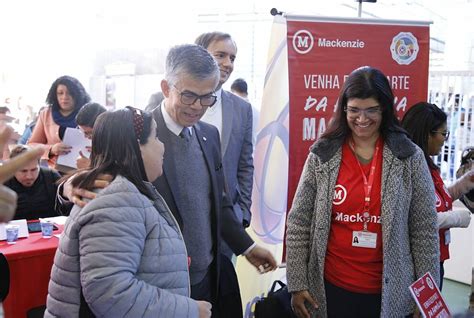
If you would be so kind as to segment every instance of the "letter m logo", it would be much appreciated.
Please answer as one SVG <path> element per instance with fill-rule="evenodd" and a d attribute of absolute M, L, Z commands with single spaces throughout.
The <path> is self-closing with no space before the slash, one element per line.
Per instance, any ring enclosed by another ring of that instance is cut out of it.
<path fill-rule="evenodd" d="M 345 200 L 347 196 L 347 191 L 344 186 L 343 186 L 339 184 L 335 186 L 335 189 L 333 199 L 333 203 L 334 205 L 338 205 L 342 204 Z"/>
<path fill-rule="evenodd" d="M 309 37 L 307 36 L 297 36 L 297 45 L 300 49 L 302 48 L 307 49 L 309 45 Z"/>
<path fill-rule="evenodd" d="M 312 48 L 314 44 L 314 39 L 310 31 L 304 30 L 298 30 L 293 36 L 292 44 L 295 51 L 301 54 L 305 54 L 309 52 Z"/>

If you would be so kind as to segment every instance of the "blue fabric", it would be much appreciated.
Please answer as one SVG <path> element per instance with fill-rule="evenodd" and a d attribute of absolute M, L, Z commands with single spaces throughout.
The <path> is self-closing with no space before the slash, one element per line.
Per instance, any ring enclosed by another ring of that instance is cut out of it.
<path fill-rule="evenodd" d="M 58 109 L 52 109 L 52 116 L 55 123 L 62 127 L 67 127 L 74 128 L 78 127 L 75 119 L 78 112 L 79 112 L 80 108 L 78 108 L 74 110 L 74 112 L 67 116 L 63 116 Z"/>
<path fill-rule="evenodd" d="M 23 145 L 27 144 L 28 141 L 31 136 L 34 126 L 30 125 L 26 127 L 21 137 L 18 141 L 18 144 L 22 144 Z"/>

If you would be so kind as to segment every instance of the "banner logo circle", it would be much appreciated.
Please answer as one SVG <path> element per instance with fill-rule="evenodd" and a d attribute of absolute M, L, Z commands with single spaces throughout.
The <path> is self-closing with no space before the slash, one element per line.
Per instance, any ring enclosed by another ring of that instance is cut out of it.
<path fill-rule="evenodd" d="M 398 64 L 403 65 L 408 65 L 412 63 L 416 59 L 419 48 L 417 40 L 415 36 L 410 32 L 401 32 L 393 38 L 390 48 L 392 57 Z"/>
<path fill-rule="evenodd" d="M 307 30 L 298 30 L 294 35 L 292 40 L 292 44 L 295 51 L 301 54 L 305 54 L 309 52 L 312 48 L 314 44 L 314 39 L 311 33 Z"/>

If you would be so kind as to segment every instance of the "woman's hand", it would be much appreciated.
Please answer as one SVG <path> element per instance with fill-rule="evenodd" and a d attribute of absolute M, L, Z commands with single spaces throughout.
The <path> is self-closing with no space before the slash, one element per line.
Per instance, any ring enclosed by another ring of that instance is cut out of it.
<path fill-rule="evenodd" d="M 211 316 L 211 312 L 212 306 L 209 302 L 203 301 L 197 301 L 199 313 L 199 318 L 210 318 Z"/>
<path fill-rule="evenodd" d="M 422 318 L 422 316 L 418 307 L 419 306 L 416 306 L 413 316 L 413 318 Z"/>
<path fill-rule="evenodd" d="M 61 142 L 54 144 L 51 148 L 50 153 L 54 155 L 61 155 L 69 153 L 71 151 L 72 147 Z"/>
<path fill-rule="evenodd" d="M 310 310 L 309 312 L 306 306 L 306 302 L 308 302 L 311 307 L 315 309 L 319 308 L 318 304 L 317 303 L 311 296 L 307 290 L 302 290 L 304 291 L 302 291 L 292 292 L 291 305 L 294 313 L 300 318 L 310 318 Z"/>

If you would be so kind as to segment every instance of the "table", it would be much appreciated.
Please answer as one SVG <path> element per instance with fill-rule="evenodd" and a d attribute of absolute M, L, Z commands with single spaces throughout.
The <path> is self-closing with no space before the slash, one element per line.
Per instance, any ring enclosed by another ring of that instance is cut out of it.
<path fill-rule="evenodd" d="M 60 239 L 54 236 L 49 239 L 43 239 L 40 233 L 30 233 L 29 238 L 20 238 L 15 245 L 8 245 L 5 241 L 0 241 L 0 251 L 4 254 L 8 261 L 10 269 L 10 291 L 3 304 L 5 318 L 25 318 L 28 310 L 35 307 L 45 305 L 51 269 L 53 262 L 55 253 Z M 59 229 L 54 231 L 54 235 L 62 232 L 63 226 L 58 226 Z"/>

